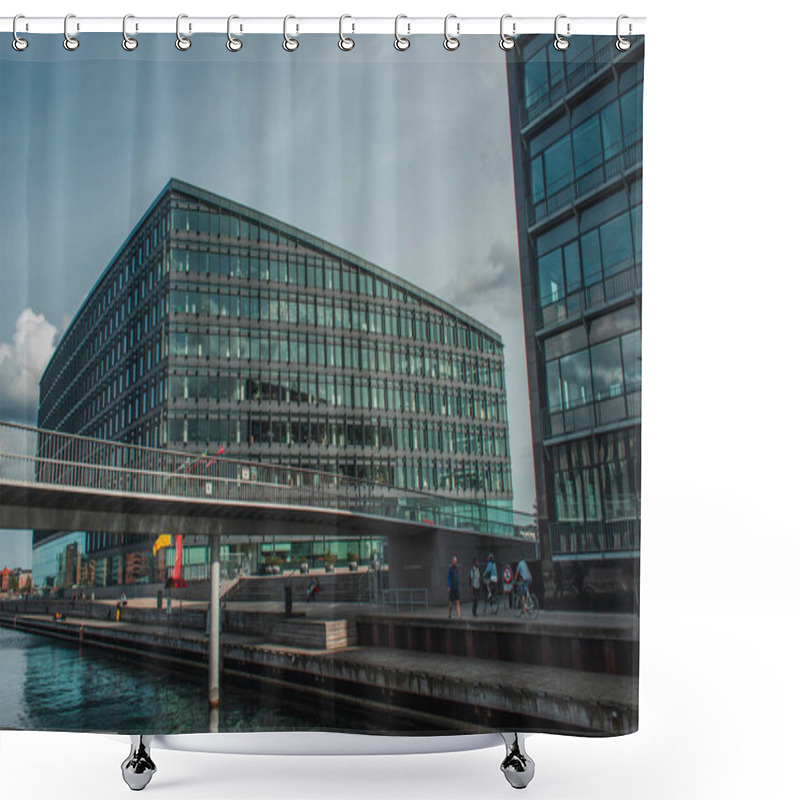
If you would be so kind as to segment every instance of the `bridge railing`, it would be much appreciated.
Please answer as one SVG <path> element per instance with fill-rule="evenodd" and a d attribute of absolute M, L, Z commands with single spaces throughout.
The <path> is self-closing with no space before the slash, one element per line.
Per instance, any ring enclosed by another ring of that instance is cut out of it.
<path fill-rule="evenodd" d="M 195 454 L 150 448 L 0 422 L 0 478 L 35 485 L 154 497 L 203 501 L 285 505 L 334 509 L 449 528 L 510 536 L 534 527 L 534 516 L 473 500 L 466 500 L 360 481 L 338 474 L 228 458 L 214 451 Z"/>

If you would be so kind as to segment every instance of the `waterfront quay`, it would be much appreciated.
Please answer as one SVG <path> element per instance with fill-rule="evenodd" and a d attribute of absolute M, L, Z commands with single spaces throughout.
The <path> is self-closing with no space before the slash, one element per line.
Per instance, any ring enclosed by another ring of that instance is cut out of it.
<path fill-rule="evenodd" d="M 311 704 L 355 703 L 372 712 L 401 713 L 416 718 L 429 729 L 462 732 L 531 728 L 531 720 L 536 720 L 536 730 L 604 735 L 629 733 L 638 727 L 638 620 L 627 615 L 542 612 L 535 622 L 509 614 L 481 616 L 448 619 L 446 607 L 431 607 L 426 612 L 380 611 L 369 605 L 353 603 L 297 603 L 289 616 L 281 603 L 260 601 L 226 602 L 222 609 L 220 647 L 223 679 L 257 690 L 267 685 L 299 691 Z M 129 659 L 167 661 L 202 672 L 207 670 L 209 644 L 207 632 L 208 604 L 198 601 L 173 605 L 171 615 L 158 608 L 155 598 L 137 598 L 122 608 L 118 622 L 116 601 L 39 600 L 7 602 L 0 607 L 0 625 L 119 653 Z"/>

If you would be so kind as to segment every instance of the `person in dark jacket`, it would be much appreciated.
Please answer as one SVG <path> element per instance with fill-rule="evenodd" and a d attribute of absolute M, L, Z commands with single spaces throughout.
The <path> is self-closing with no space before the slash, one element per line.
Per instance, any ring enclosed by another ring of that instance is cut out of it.
<path fill-rule="evenodd" d="M 459 580 L 457 564 L 457 558 L 454 556 L 450 567 L 448 571 L 447 580 L 447 587 L 449 594 L 449 602 L 448 619 L 452 616 L 453 605 L 456 605 L 457 614 L 459 621 L 461 618 L 461 612 L 459 586 Z"/>

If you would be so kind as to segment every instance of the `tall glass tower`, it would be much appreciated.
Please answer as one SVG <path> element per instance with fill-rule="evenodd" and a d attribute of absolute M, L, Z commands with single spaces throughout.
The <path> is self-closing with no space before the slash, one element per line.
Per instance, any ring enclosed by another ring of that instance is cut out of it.
<path fill-rule="evenodd" d="M 586 600 L 616 580 L 618 600 L 637 584 L 640 516 L 642 254 L 641 250 L 643 37 L 634 37 L 629 51 L 617 52 L 614 37 L 572 37 L 567 51 L 554 49 L 552 35 L 522 36 L 508 55 L 508 75 L 535 473 L 545 584 L 551 597 L 560 597 L 571 586 Z"/>

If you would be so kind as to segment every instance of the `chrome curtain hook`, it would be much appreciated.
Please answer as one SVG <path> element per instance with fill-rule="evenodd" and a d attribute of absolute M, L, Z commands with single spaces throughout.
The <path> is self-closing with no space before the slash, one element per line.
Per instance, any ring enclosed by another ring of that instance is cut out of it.
<path fill-rule="evenodd" d="M 282 46 L 288 52 L 294 52 L 299 46 L 299 39 L 288 36 L 288 24 L 289 20 L 297 19 L 291 15 L 287 15 L 284 19 L 283 33 L 284 39 Z"/>
<path fill-rule="evenodd" d="M 512 19 L 512 14 L 503 14 L 500 20 L 500 40 L 499 45 L 502 50 L 508 51 L 514 48 L 515 44 L 515 40 L 504 33 L 504 24 L 506 19 Z M 516 27 L 515 23 L 512 23 L 512 35 L 516 34 Z"/>
<path fill-rule="evenodd" d="M 25 15 L 18 14 L 13 18 L 12 29 L 13 37 L 12 46 L 16 51 L 21 52 L 27 49 L 29 42 L 25 39 L 18 36 L 17 29 L 17 23 L 19 19 L 25 19 Z"/>
<path fill-rule="evenodd" d="M 449 14 L 445 17 L 444 24 L 444 38 L 443 47 L 449 51 L 454 51 L 461 45 L 457 35 L 460 31 L 460 23 L 457 23 L 456 27 L 456 36 L 451 36 L 448 31 L 448 24 L 450 19 L 456 19 L 457 15 L 453 14 Z"/>
<path fill-rule="evenodd" d="M 181 20 L 188 18 L 188 14 L 179 14 L 176 19 L 176 38 L 175 47 L 181 51 L 185 51 L 189 49 L 192 43 L 190 39 L 181 35 L 180 26 Z"/>
<path fill-rule="evenodd" d="M 569 40 L 559 34 L 558 25 L 560 19 L 566 19 L 568 15 L 560 14 L 555 17 L 554 30 L 555 37 L 554 46 L 556 50 L 563 51 L 569 47 Z M 568 21 L 567 26 L 567 36 L 570 36 L 570 24 Z"/>
<path fill-rule="evenodd" d="M 338 45 L 341 50 L 345 51 L 349 51 L 353 49 L 355 44 L 354 39 L 344 36 L 343 29 L 343 24 L 345 19 L 352 19 L 351 15 L 345 14 L 340 17 L 339 24 L 339 40 Z M 355 29 L 354 23 L 351 23 L 353 32 Z"/>
<path fill-rule="evenodd" d="M 238 15 L 232 15 L 228 17 L 227 28 L 227 38 L 226 47 L 231 52 L 238 52 L 243 46 L 243 42 L 241 39 L 233 37 L 231 31 L 231 24 L 234 19 L 239 19 Z"/>
<path fill-rule="evenodd" d="M 138 39 L 128 36 L 127 31 L 127 20 L 136 18 L 132 14 L 128 14 L 123 17 L 122 28 L 122 35 L 123 37 L 121 45 L 126 51 L 134 51 L 138 46 Z"/>
<path fill-rule="evenodd" d="M 76 38 L 69 35 L 68 28 L 69 20 L 76 18 L 76 14 L 66 14 L 64 22 L 64 38 L 63 47 L 67 50 L 71 52 L 75 50 L 79 47 L 79 40 Z"/>
<path fill-rule="evenodd" d="M 627 15 L 620 15 L 617 19 L 616 31 L 617 35 L 617 42 L 614 44 L 619 51 L 627 51 L 631 46 L 631 41 L 628 39 L 621 36 L 621 26 L 620 24 L 623 19 L 629 19 Z M 628 26 L 628 35 L 631 35 L 632 31 L 632 25 L 629 21 Z"/>
<path fill-rule="evenodd" d="M 399 51 L 406 51 L 410 46 L 410 39 L 399 36 L 399 21 L 402 19 L 407 19 L 407 15 L 398 15 L 395 19 L 395 36 L 394 47 Z M 407 34 L 410 34 L 410 23 L 407 23 Z"/>

